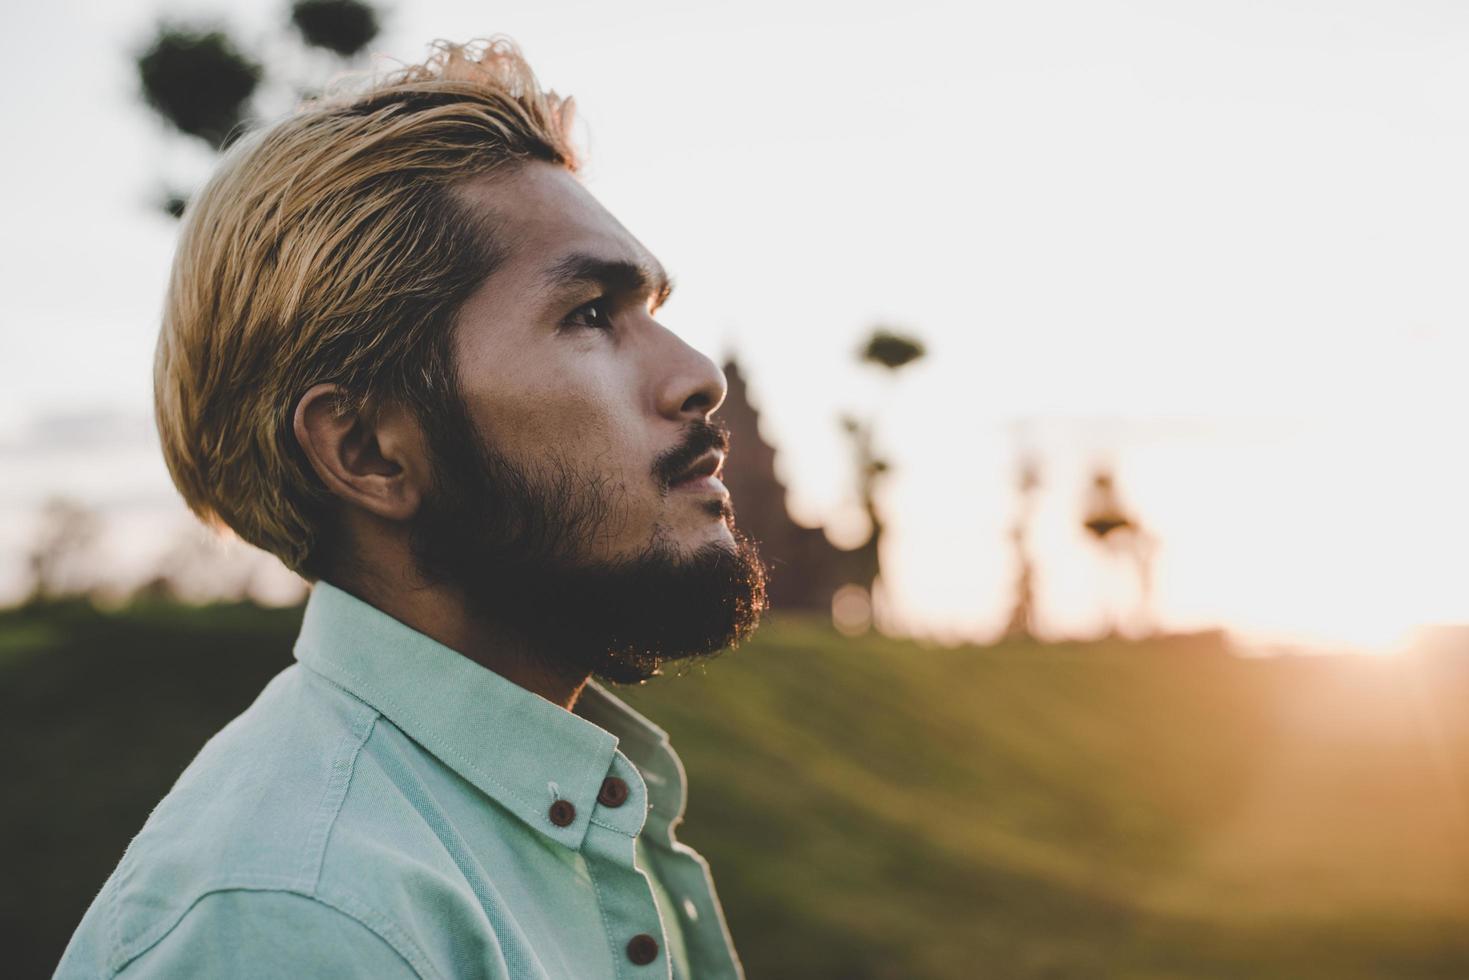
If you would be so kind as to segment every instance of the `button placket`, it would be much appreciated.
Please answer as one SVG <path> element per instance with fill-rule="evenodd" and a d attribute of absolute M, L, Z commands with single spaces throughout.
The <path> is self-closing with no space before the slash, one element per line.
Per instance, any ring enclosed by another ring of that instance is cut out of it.
<path fill-rule="evenodd" d="M 659 906 L 647 872 L 637 864 L 637 840 L 647 816 L 647 790 L 641 774 L 627 757 L 618 751 L 595 797 L 596 805 L 589 815 L 589 829 L 583 848 L 602 910 L 610 951 L 619 963 L 615 974 L 622 980 L 666 980 L 671 974 L 671 959 L 662 949 L 664 938 Z"/>

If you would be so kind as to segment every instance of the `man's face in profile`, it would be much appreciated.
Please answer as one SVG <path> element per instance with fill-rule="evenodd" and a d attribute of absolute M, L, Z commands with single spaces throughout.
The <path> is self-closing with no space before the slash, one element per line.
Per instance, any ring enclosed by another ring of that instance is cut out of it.
<path fill-rule="evenodd" d="M 765 569 L 754 544 L 735 528 L 729 496 L 717 479 L 727 445 L 724 431 L 707 420 L 726 394 L 719 368 L 653 318 L 669 287 L 658 262 L 563 167 L 533 162 L 459 188 L 462 201 L 490 220 L 503 247 L 502 260 L 461 309 L 452 344 L 459 386 L 445 417 L 427 421 L 436 482 L 413 521 L 413 548 L 422 572 L 462 590 L 471 610 L 526 637 L 557 660 L 553 668 L 624 683 L 652 677 L 664 662 L 717 652 L 749 634 L 765 605 Z"/>

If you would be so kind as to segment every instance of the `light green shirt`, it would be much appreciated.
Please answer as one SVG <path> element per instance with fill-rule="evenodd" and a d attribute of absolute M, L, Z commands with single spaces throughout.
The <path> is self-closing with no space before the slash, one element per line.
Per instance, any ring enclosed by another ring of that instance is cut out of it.
<path fill-rule="evenodd" d="M 270 682 L 253 705 L 211 739 L 150 816 L 78 926 L 56 973 L 64 978 L 265 977 L 727 980 L 744 977 L 705 860 L 673 835 L 685 808 L 684 770 L 663 731 L 592 680 L 571 712 L 507 680 L 323 580 L 309 595 L 292 665 Z"/>

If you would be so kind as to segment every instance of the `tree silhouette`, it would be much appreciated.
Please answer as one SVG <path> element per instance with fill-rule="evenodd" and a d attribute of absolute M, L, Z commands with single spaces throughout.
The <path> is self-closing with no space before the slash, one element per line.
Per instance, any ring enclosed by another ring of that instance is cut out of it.
<path fill-rule="evenodd" d="M 181 26 L 161 26 L 151 47 L 136 59 L 145 103 L 182 133 L 203 140 L 216 150 L 223 150 L 241 134 L 247 105 L 262 78 L 263 68 L 239 52 L 229 37 L 220 31 L 197 32 Z"/>
<path fill-rule="evenodd" d="M 841 425 L 851 442 L 854 455 L 859 503 L 867 517 L 870 529 L 867 538 L 852 554 L 851 574 L 871 596 L 875 594 L 881 577 L 880 546 L 885 524 L 876 500 L 880 483 L 890 471 L 890 463 L 880 455 L 875 445 L 876 417 L 861 418 L 851 413 L 841 417 Z M 923 357 L 926 351 L 921 342 L 879 325 L 860 346 L 856 353 L 859 362 L 881 368 L 891 383 L 901 369 Z"/>
<path fill-rule="evenodd" d="M 372 8 L 355 0 L 301 0 L 292 6 L 291 19 L 308 45 L 330 51 L 343 58 L 352 58 L 364 51 L 366 47 L 377 35 L 380 29 L 376 13 Z"/>
<path fill-rule="evenodd" d="M 1156 539 L 1135 517 L 1128 513 L 1121 502 L 1110 466 L 1101 465 L 1093 471 L 1088 503 L 1083 519 L 1083 526 L 1110 559 L 1130 563 L 1139 585 L 1139 601 L 1136 616 L 1144 630 L 1152 630 L 1152 561 L 1156 548 Z M 1119 635 L 1123 612 L 1119 609 L 1112 609 L 1107 636 Z"/>
<path fill-rule="evenodd" d="M 860 353 L 861 360 L 880 365 L 889 370 L 894 371 L 924 356 L 926 350 L 920 341 L 894 333 L 884 327 L 878 327 L 866 342 Z"/>
<path fill-rule="evenodd" d="M 1004 632 L 1005 638 L 1020 639 L 1034 638 L 1035 633 L 1034 561 L 1029 547 L 1029 528 L 1034 516 L 1036 495 L 1041 485 L 1039 461 L 1032 455 L 1022 455 L 1019 462 L 1017 488 L 1020 499 L 1020 508 L 1009 534 L 1016 561 L 1016 579 L 1014 604 Z"/>
<path fill-rule="evenodd" d="M 253 101 L 265 81 L 281 80 L 284 69 L 278 65 L 271 68 L 221 28 L 197 28 L 173 22 L 160 23 L 144 50 L 133 54 L 144 103 L 171 128 L 184 136 L 203 141 L 215 152 L 221 152 L 247 132 L 252 122 Z M 290 6 L 290 20 L 295 32 L 282 28 L 308 47 L 329 53 L 333 58 L 344 62 L 360 57 L 381 30 L 375 9 L 359 0 L 300 0 Z M 165 192 L 159 204 L 164 211 L 177 218 L 185 212 L 188 195 L 172 189 Z M 299 80 L 288 81 L 297 94 L 306 97 L 317 92 L 317 85 Z"/>
<path fill-rule="evenodd" d="M 232 554 L 231 539 L 218 536 L 191 521 L 178 527 L 171 537 L 170 544 L 156 559 L 152 575 L 134 591 L 133 598 L 158 599 L 170 601 L 198 602 L 210 597 L 238 601 L 249 595 L 253 571 L 244 554 Z"/>
<path fill-rule="evenodd" d="M 848 414 L 841 417 L 841 426 L 852 441 L 858 482 L 857 490 L 859 502 L 869 522 L 869 531 L 865 540 L 853 552 L 851 573 L 869 593 L 875 590 L 880 571 L 879 545 L 885 525 L 875 499 L 880 478 L 889 471 L 889 463 L 876 455 L 873 445 L 873 428 L 871 422 Z"/>
<path fill-rule="evenodd" d="M 87 594 L 93 583 L 89 570 L 95 563 L 95 547 L 103 526 L 102 519 L 94 510 L 79 502 L 65 496 L 54 496 L 45 501 L 28 561 L 32 582 L 26 603 L 44 602 Z"/>

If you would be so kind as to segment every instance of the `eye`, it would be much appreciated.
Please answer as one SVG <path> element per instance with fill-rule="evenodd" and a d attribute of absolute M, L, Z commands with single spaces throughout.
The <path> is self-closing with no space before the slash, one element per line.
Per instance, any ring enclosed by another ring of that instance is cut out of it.
<path fill-rule="evenodd" d="M 594 301 L 584 304 L 572 311 L 564 321 L 565 326 L 605 330 L 611 328 L 611 314 L 606 297 L 600 297 Z"/>

